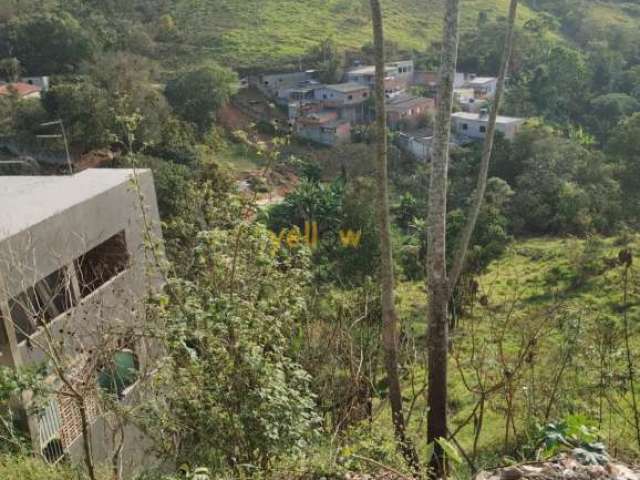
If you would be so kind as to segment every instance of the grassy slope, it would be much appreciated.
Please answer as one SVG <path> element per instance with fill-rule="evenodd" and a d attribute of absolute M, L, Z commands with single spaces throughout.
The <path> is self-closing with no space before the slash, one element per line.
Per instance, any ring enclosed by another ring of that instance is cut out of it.
<path fill-rule="evenodd" d="M 174 16 L 180 29 L 188 34 L 190 43 L 209 49 L 216 57 L 224 59 L 236 66 L 249 66 L 274 63 L 285 60 L 295 59 L 327 37 L 332 37 L 343 48 L 357 49 L 370 40 L 371 36 L 368 15 L 368 0 L 179 0 L 174 7 Z M 402 48 L 424 50 L 431 42 L 439 39 L 442 14 L 442 2 L 435 0 L 383 0 L 388 38 L 398 43 Z M 476 22 L 479 12 L 486 11 L 490 18 L 506 14 L 509 0 L 463 0 L 462 15 L 464 28 L 471 28 Z M 534 14 L 525 6 L 521 6 L 520 17 L 522 23 Z"/>
<path fill-rule="evenodd" d="M 456 348 L 463 359 L 469 354 L 469 330 L 475 327 L 481 344 L 490 347 L 494 338 L 492 330 L 503 321 L 514 305 L 512 325 L 516 333 L 515 347 L 519 325 L 526 329 L 534 326 L 552 306 L 560 307 L 564 320 L 580 319 L 585 337 L 575 353 L 578 363 L 583 364 L 584 381 L 597 383 L 598 373 L 594 352 L 585 350 L 593 333 L 607 318 L 620 322 L 619 305 L 622 301 L 622 267 L 605 269 L 605 259 L 616 258 L 621 248 L 614 239 L 604 239 L 595 256 L 598 273 L 586 276 L 580 287 L 573 287 L 573 278 L 585 247 L 585 241 L 574 239 L 550 239 L 544 238 L 516 242 L 501 259 L 493 263 L 485 274 L 478 279 L 482 293 L 489 297 L 489 307 L 476 306 L 471 317 L 463 320 L 462 326 L 457 333 Z M 414 334 L 418 339 L 424 334 L 426 309 L 424 287 L 420 282 L 402 282 L 398 290 L 399 311 L 402 319 L 410 324 Z M 499 401 L 486 411 L 485 424 L 478 448 L 485 453 L 484 462 L 490 461 L 491 453 L 500 449 L 504 435 L 504 422 L 503 405 Z M 450 388 L 454 428 L 471 414 L 476 402 L 465 388 L 452 361 Z M 602 433 L 614 451 L 620 455 L 633 452 L 633 433 L 630 425 L 614 414 L 613 424 L 610 429 L 603 426 Z M 558 367 L 558 346 L 565 342 L 556 331 L 550 333 L 539 345 L 538 367 L 543 374 L 552 376 Z M 576 413 L 582 413 L 594 418 L 596 413 L 594 398 L 588 399 L 577 393 L 575 398 L 560 398 L 559 404 L 577 406 Z M 640 273 L 636 265 L 632 271 L 630 282 L 632 286 L 630 318 L 636 323 L 640 315 L 638 301 Z M 517 416 L 521 419 L 526 415 L 525 392 L 519 392 L 516 401 Z M 465 448 L 471 448 L 473 433 L 470 426 L 462 430 L 459 440 Z M 637 257 L 640 248 L 640 237 L 636 236 L 629 246 Z M 422 385 L 424 373 L 420 366 L 416 372 L 417 384 Z M 412 426 L 418 432 L 423 428 L 416 413 Z M 628 403 L 621 402 L 620 407 L 629 419 Z M 424 400 L 420 399 L 415 405 L 418 410 L 425 408 Z M 413 398 L 411 388 L 407 385 L 406 398 Z M 564 392 L 573 391 L 571 385 L 563 384 Z M 565 381 L 571 383 L 574 374 L 572 370 Z M 379 420 L 383 424 L 389 420 L 385 416 Z M 471 372 L 467 370 L 465 374 L 472 378 Z"/>

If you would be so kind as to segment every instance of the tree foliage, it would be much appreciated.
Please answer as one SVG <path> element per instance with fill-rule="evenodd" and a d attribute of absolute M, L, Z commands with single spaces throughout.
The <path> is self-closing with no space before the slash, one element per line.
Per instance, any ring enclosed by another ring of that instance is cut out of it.
<path fill-rule="evenodd" d="M 184 72 L 167 83 L 165 93 L 169 102 L 176 112 L 184 119 L 197 125 L 200 130 L 204 131 L 211 126 L 215 118 L 215 114 L 229 99 L 235 90 L 238 76 L 229 69 L 215 64 L 211 64 Z"/>

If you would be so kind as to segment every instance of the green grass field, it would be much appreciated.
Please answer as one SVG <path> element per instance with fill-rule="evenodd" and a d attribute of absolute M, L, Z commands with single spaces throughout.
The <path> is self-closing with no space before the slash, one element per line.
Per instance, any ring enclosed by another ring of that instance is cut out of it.
<path fill-rule="evenodd" d="M 368 0 L 243 0 L 181 0 L 174 6 L 174 15 L 179 29 L 186 34 L 191 44 L 205 48 L 215 57 L 236 66 L 275 65 L 279 62 L 294 61 L 325 38 L 332 38 L 344 49 L 357 49 L 371 40 Z M 433 42 L 439 40 L 442 21 L 442 2 L 434 0 L 383 0 L 387 36 L 405 50 L 423 50 Z M 462 7 L 463 28 L 473 28 L 480 12 L 486 12 L 490 18 L 507 15 L 508 0 L 464 0 Z M 518 18 L 522 23 L 535 14 L 523 5 Z"/>
<path fill-rule="evenodd" d="M 503 462 L 502 456 L 518 457 L 513 445 L 525 443 L 535 427 L 534 421 L 558 421 L 570 415 L 582 415 L 594 422 L 614 456 L 632 457 L 638 454 L 632 421 L 631 398 L 627 389 L 624 338 L 624 310 L 625 268 L 617 262 L 619 251 L 629 248 L 636 256 L 640 253 L 640 236 L 591 240 L 543 238 L 515 242 L 504 256 L 492 264 L 486 273 L 476 279 L 480 286 L 476 302 L 466 308 L 466 314 L 452 334 L 453 341 L 450 368 L 450 407 L 452 414 L 451 428 L 455 429 L 471 417 L 481 397 L 481 390 L 507 382 L 487 396 L 482 430 L 477 443 L 477 463 L 484 465 Z M 399 314 L 412 333 L 411 337 L 419 354 L 424 355 L 424 343 L 426 300 L 423 283 L 403 282 L 398 287 Z M 409 403 L 417 396 L 411 421 L 412 431 L 424 434 L 426 409 L 425 395 L 418 394 L 425 382 L 423 358 L 405 367 L 405 396 Z M 628 270 L 628 319 L 632 335 L 631 348 L 634 356 L 640 347 L 637 326 L 640 322 L 640 270 L 637 263 Z M 459 433 L 458 440 L 468 454 L 473 451 L 474 428 L 471 420 Z M 509 401 L 514 418 L 514 425 L 505 440 Z M 531 354 L 520 362 L 520 356 L 534 336 L 536 341 Z M 387 411 L 378 420 L 381 425 L 389 423 Z M 486 295 L 485 306 L 478 300 Z"/>

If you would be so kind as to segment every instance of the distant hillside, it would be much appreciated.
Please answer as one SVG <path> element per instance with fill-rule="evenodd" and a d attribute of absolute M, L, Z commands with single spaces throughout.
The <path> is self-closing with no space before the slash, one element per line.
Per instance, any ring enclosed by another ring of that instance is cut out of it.
<path fill-rule="evenodd" d="M 0 24 L 15 17 L 23 18 L 45 12 L 65 10 L 78 19 L 96 44 L 108 49 L 125 49 L 161 60 L 169 70 L 207 58 L 235 67 L 272 67 L 294 62 L 327 38 L 332 38 L 341 48 L 357 50 L 370 41 L 369 0 L 65 0 L 0 0 Z M 636 32 L 640 23 L 640 6 L 636 0 L 521 0 L 518 19 L 520 24 L 545 14 L 557 27 L 559 33 L 583 46 L 592 38 L 615 27 Z M 443 0 L 382 0 L 384 11 L 387 38 L 406 51 L 423 51 L 435 41 L 439 41 L 442 26 Z M 506 16 L 509 0 L 462 0 L 462 30 L 474 29 L 480 17 L 490 20 Z M 4 39 L 0 29 L 0 48 Z M 576 8 L 575 2 L 585 2 Z"/>
<path fill-rule="evenodd" d="M 324 39 L 331 37 L 343 48 L 358 49 L 371 39 L 368 0 L 178 0 L 171 8 L 177 27 L 192 45 L 202 47 L 235 66 L 248 66 L 267 65 L 286 60 L 294 60 Z M 442 0 L 383 0 L 387 36 L 405 50 L 423 50 L 434 41 L 439 39 L 442 21 Z M 463 0 L 462 16 L 464 28 L 471 28 L 476 24 L 480 12 L 485 12 L 488 18 L 505 15 L 508 8 L 508 0 Z M 524 22 L 535 14 L 524 4 L 521 9 L 520 20 Z"/>

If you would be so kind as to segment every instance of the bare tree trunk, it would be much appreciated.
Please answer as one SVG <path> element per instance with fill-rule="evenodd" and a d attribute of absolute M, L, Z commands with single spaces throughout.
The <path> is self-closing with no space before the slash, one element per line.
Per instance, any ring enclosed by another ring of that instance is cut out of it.
<path fill-rule="evenodd" d="M 93 457 L 92 444 L 90 425 L 86 409 L 86 402 L 84 396 L 76 396 L 75 400 L 80 413 L 82 437 L 84 456 L 84 460 L 90 480 L 97 480 Z"/>
<path fill-rule="evenodd" d="M 440 438 L 446 438 L 448 434 L 447 421 L 447 374 L 448 352 L 448 323 L 447 314 L 449 299 L 449 291 L 446 267 L 446 233 L 447 187 L 449 148 L 454 83 L 458 50 L 459 0 L 447 0 L 442 47 L 442 60 L 431 166 L 428 213 L 427 283 L 428 291 L 428 395 L 427 442 L 435 443 L 433 456 L 430 462 L 431 476 L 442 477 L 446 469 L 443 448 L 436 442 Z"/>
<path fill-rule="evenodd" d="M 419 471 L 419 463 L 416 451 L 411 441 L 407 438 L 398 365 L 398 345 L 399 341 L 397 312 L 395 308 L 393 256 L 391 241 L 388 193 L 387 138 L 386 125 L 385 92 L 384 84 L 385 70 L 384 35 L 382 14 L 379 0 L 370 0 L 375 50 L 375 62 L 376 66 L 375 87 L 377 144 L 376 155 L 377 205 L 378 226 L 380 242 L 381 262 L 380 271 L 383 318 L 383 346 L 389 393 L 395 436 L 401 452 L 409 465 L 414 471 Z"/>
<path fill-rule="evenodd" d="M 505 41 L 494 101 L 490 114 L 489 123 L 483 147 L 480 169 L 470 211 L 459 240 L 453 259 L 453 263 L 449 279 L 449 289 L 453 291 L 463 271 L 467 252 L 483 203 L 488 179 L 488 173 L 495 137 L 497 117 L 504 92 L 506 79 L 513 46 L 514 28 L 517 11 L 518 0 L 511 0 L 510 4 L 507 29 Z"/>
<path fill-rule="evenodd" d="M 429 297 L 428 318 L 429 388 L 428 443 L 447 436 L 447 373 L 449 336 L 447 317 L 448 303 L 453 289 L 457 283 L 462 272 L 471 237 L 475 228 L 486 190 L 488 171 L 495 136 L 497 116 L 504 89 L 513 42 L 513 34 L 518 0 L 511 0 L 505 45 L 499 75 L 494 105 L 492 109 L 481 161 L 480 171 L 470 213 L 457 248 L 451 272 L 447 276 L 446 259 L 446 228 L 449 145 L 454 81 L 456 69 L 459 35 L 459 0 L 448 0 L 446 4 L 442 62 L 440 74 L 439 99 L 434 138 L 429 196 L 427 272 Z M 441 476 L 446 469 L 443 451 L 436 442 L 431 465 L 434 475 Z"/>

